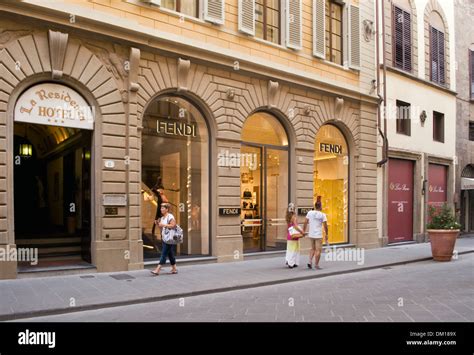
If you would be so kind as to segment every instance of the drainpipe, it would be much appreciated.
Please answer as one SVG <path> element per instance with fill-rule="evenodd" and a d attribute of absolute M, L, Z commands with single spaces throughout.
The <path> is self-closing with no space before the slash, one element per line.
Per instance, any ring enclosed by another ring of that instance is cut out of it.
<path fill-rule="evenodd" d="M 385 47 L 385 16 L 383 3 L 381 8 L 382 24 L 382 45 L 383 67 L 383 98 L 380 94 L 380 81 L 379 58 L 380 53 L 379 34 L 379 0 L 376 0 L 376 24 L 377 28 L 376 45 L 376 49 L 377 85 L 377 95 L 379 99 L 378 109 L 377 114 L 378 130 L 383 139 L 382 160 L 377 163 L 377 167 L 381 167 L 388 162 L 388 148 L 387 129 L 386 106 L 386 70 Z M 382 133 L 381 126 L 381 116 L 382 114 L 380 105 L 383 101 L 383 108 L 384 130 Z"/>

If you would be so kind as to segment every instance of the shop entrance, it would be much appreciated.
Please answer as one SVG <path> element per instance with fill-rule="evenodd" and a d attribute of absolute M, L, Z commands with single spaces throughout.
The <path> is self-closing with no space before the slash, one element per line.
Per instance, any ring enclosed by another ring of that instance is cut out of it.
<path fill-rule="evenodd" d="M 244 252 L 252 252 L 278 250 L 286 248 L 287 226 L 285 215 L 289 203 L 288 188 L 289 184 L 288 175 L 289 164 L 287 135 L 283 127 L 273 116 L 265 113 L 256 113 L 248 118 L 245 124 L 243 132 L 243 141 L 240 155 L 241 177 L 241 213 L 243 245 Z"/>

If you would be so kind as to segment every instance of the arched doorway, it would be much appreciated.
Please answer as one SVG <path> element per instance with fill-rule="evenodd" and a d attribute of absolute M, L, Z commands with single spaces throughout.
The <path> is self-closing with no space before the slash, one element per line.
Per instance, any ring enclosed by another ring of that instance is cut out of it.
<path fill-rule="evenodd" d="M 241 181 L 241 211 L 243 246 L 244 252 L 279 250 L 286 248 L 287 227 L 285 216 L 289 201 L 289 149 L 287 133 L 281 123 L 273 115 L 263 112 L 257 112 L 246 119 L 242 132 L 242 142 L 240 159 Z"/>
<path fill-rule="evenodd" d="M 474 230 L 474 164 L 467 164 L 464 168 L 461 174 L 461 220 L 462 230 L 466 232 L 470 232 Z"/>
<path fill-rule="evenodd" d="M 314 202 L 321 201 L 322 205 L 322 211 L 327 215 L 329 231 L 329 243 L 334 244 L 348 242 L 349 214 L 349 156 L 348 145 L 344 136 L 340 130 L 334 125 L 326 124 L 321 127 L 317 134 L 315 142 L 314 173 L 313 179 L 314 185 L 314 194 L 313 198 Z"/>
<path fill-rule="evenodd" d="M 13 185 L 15 241 L 18 248 L 38 255 L 37 261 L 18 260 L 18 267 L 20 271 L 35 267 L 65 266 L 74 264 L 91 263 L 91 180 L 91 149 L 93 122 L 93 110 L 80 94 L 67 86 L 55 83 L 41 83 L 26 89 L 19 97 L 15 105 L 14 118 L 13 167 L 14 181 Z"/>
<path fill-rule="evenodd" d="M 185 99 L 178 96 L 169 95 L 156 98 L 147 108 L 143 117 L 141 181 L 142 193 L 142 237 L 144 245 L 144 260 L 158 259 L 161 254 L 161 245 L 158 227 L 154 227 L 154 221 L 160 215 L 157 193 L 158 189 L 163 192 L 172 207 L 172 213 L 184 232 L 184 242 L 176 247 L 176 255 L 181 256 L 197 256 L 210 254 L 210 237 L 209 228 L 210 224 L 209 173 L 209 130 L 203 114 L 195 106 Z"/>

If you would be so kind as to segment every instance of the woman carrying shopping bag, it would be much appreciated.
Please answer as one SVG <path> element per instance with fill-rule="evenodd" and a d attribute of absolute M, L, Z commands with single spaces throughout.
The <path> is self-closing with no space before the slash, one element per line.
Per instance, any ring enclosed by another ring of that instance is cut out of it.
<path fill-rule="evenodd" d="M 294 211 L 288 210 L 286 215 L 286 219 L 288 226 L 287 242 L 286 259 L 286 265 L 291 269 L 299 265 L 300 251 L 300 238 L 304 237 L 304 231 L 298 226 L 297 221 L 297 217 Z"/>

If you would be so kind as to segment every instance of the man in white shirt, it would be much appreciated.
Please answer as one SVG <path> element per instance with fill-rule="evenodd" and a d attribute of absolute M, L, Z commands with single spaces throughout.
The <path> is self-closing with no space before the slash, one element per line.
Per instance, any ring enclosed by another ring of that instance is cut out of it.
<path fill-rule="evenodd" d="M 303 231 L 306 231 L 307 224 L 309 224 L 309 231 L 308 236 L 311 241 L 311 250 L 309 256 L 309 263 L 307 264 L 308 268 L 312 269 L 312 260 L 315 256 L 315 269 L 321 269 L 319 264 L 322 248 L 322 239 L 323 237 L 322 228 L 324 225 L 325 237 L 325 242 L 328 243 L 328 232 L 327 219 L 326 215 L 321 211 L 322 205 L 319 200 L 315 205 L 315 210 L 309 211 L 304 222 Z"/>

